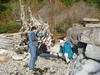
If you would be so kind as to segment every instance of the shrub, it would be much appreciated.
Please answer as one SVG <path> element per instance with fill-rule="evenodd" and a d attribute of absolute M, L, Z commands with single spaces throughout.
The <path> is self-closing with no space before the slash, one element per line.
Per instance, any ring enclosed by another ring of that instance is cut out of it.
<path fill-rule="evenodd" d="M 16 31 L 20 29 L 21 27 L 21 25 L 17 24 L 12 24 L 8 25 L 0 26 L 0 34 L 3 33 L 5 33 L 9 31 L 13 31 L 16 30 Z"/>
<path fill-rule="evenodd" d="M 95 5 L 99 10 L 100 8 L 100 0 L 83 0 L 86 2 L 92 5 Z"/>
<path fill-rule="evenodd" d="M 100 9 L 100 0 L 82 0 L 92 5 L 94 5 L 98 8 Z M 82 1 L 80 0 L 61 0 L 66 6 L 70 6 L 79 1 Z"/>
<path fill-rule="evenodd" d="M 61 24 L 53 25 L 50 27 L 51 32 L 56 32 L 60 34 L 66 34 L 67 29 L 73 26 L 71 25 L 73 24 L 68 23 L 70 24 L 66 24 L 62 23 Z"/>
<path fill-rule="evenodd" d="M 81 0 L 60 0 L 67 6 L 68 6 L 72 5 L 77 2 Z"/>
<path fill-rule="evenodd" d="M 37 0 L 39 4 L 40 3 L 44 1 L 43 0 Z"/>

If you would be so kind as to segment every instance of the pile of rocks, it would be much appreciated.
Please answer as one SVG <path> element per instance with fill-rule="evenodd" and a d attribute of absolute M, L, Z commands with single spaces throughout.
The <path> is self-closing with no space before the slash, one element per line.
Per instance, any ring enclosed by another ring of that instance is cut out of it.
<path fill-rule="evenodd" d="M 78 55 L 78 56 L 73 63 L 71 68 L 72 70 L 69 75 L 100 75 L 100 28 L 94 28 L 96 27 L 91 28 L 93 27 L 88 28 L 86 27 L 77 26 L 72 28 L 71 28 L 68 30 L 68 34 L 67 34 L 69 37 L 77 47 L 75 48 L 79 50 L 77 51 L 76 51 Z"/>

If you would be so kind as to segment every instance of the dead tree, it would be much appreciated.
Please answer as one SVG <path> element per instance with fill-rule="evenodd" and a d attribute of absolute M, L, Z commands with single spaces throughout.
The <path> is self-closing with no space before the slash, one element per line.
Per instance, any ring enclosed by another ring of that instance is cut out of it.
<path fill-rule="evenodd" d="M 20 6 L 20 17 L 22 25 L 23 25 L 21 29 L 20 28 L 20 32 L 24 32 L 26 27 L 28 26 L 26 25 L 28 25 L 26 20 L 25 9 L 24 11 L 25 7 L 22 3 L 24 2 L 21 0 L 19 0 Z"/>
<path fill-rule="evenodd" d="M 33 15 L 30 7 L 26 8 L 25 9 L 25 5 L 24 5 L 22 0 L 19 0 L 20 4 L 20 17 L 22 25 L 22 28 L 20 30 L 18 35 L 16 36 L 20 38 L 17 39 L 18 42 L 16 46 L 15 44 L 16 49 L 21 49 L 19 50 L 27 49 L 28 45 L 27 47 L 28 38 L 27 40 L 27 34 L 31 29 L 34 25 L 35 26 L 37 27 L 37 33 L 44 32 L 45 34 L 46 35 L 42 37 L 44 38 L 39 41 L 44 42 L 45 40 L 49 40 L 50 44 L 51 42 L 51 34 L 49 28 L 49 24 L 44 22 L 40 16 L 39 17 L 37 20 L 35 16 L 33 16 Z M 25 11 L 26 9 L 28 14 L 26 17 L 26 13 Z M 28 16 L 30 17 L 27 17 Z"/>

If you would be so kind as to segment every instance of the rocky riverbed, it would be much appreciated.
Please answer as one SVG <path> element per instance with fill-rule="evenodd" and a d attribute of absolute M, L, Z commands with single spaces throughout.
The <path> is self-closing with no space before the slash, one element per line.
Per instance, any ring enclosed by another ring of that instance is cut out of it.
<path fill-rule="evenodd" d="M 70 69 L 69 70 L 70 63 L 69 65 L 65 64 L 65 63 L 62 59 L 54 58 L 48 58 L 38 57 L 36 62 L 36 66 L 34 70 L 29 70 L 28 65 L 29 59 L 29 55 L 24 58 L 19 60 L 12 59 L 8 59 L 10 60 L 6 62 L 0 62 L 0 74 L 3 75 L 68 75 L 68 73 Z"/>
<path fill-rule="evenodd" d="M 65 61 L 59 58 L 60 59 L 56 58 L 46 57 L 46 58 L 38 56 L 37 58 L 36 65 L 35 69 L 33 70 L 29 70 L 28 66 L 30 53 L 29 54 L 29 50 L 28 52 L 24 52 L 21 54 L 20 54 L 15 50 L 14 45 L 16 43 L 18 43 L 17 39 L 19 38 L 14 36 L 16 35 L 17 37 L 17 34 L 1 34 L 0 37 L 0 45 L 1 43 L 0 48 L 0 75 L 68 75 L 70 68 L 69 69 L 70 65 L 71 64 L 66 64 Z M 15 40 L 17 41 L 14 41 Z"/>
<path fill-rule="evenodd" d="M 52 58 L 45 58 L 38 56 L 36 63 L 36 66 L 34 70 L 29 70 L 28 66 L 29 60 L 29 51 L 25 51 L 17 46 L 20 46 L 18 45 L 21 39 L 20 35 L 19 33 L 11 34 L 1 34 L 0 37 L 0 74 L 3 75 L 100 75 L 100 28 L 90 28 L 79 26 L 78 26 L 70 28 L 67 32 L 67 34 L 72 42 L 75 44 L 73 48 L 73 51 L 77 54 L 77 58 L 74 58 L 72 62 L 69 64 L 65 64 L 65 63 L 62 59 Z M 56 50 L 58 46 L 56 44 L 54 48 L 50 48 Z M 26 47 L 25 49 L 27 49 Z"/>

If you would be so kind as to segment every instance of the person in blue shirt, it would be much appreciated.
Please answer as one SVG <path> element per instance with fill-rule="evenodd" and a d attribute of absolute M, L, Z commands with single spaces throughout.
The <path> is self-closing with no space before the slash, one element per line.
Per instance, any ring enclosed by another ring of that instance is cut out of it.
<path fill-rule="evenodd" d="M 66 56 L 66 61 L 69 62 L 71 61 L 69 60 L 73 58 L 73 52 L 71 46 L 72 48 L 72 44 L 69 40 L 68 37 L 64 37 L 64 47 L 65 53 L 68 53 L 64 55 Z"/>
<path fill-rule="evenodd" d="M 43 36 L 44 38 L 44 32 L 43 31 L 39 33 L 40 40 Z"/>
<path fill-rule="evenodd" d="M 36 34 L 36 27 L 32 27 L 31 31 L 28 33 L 28 44 L 30 51 L 30 57 L 29 68 L 30 70 L 34 69 L 36 60 L 36 53 L 38 46 L 38 40 Z"/>
<path fill-rule="evenodd" d="M 64 56 L 66 60 L 67 64 L 68 63 L 71 61 L 69 60 L 73 58 L 73 54 L 71 46 L 72 45 L 70 41 L 69 41 L 67 37 L 64 37 L 64 40 L 60 41 L 60 50 L 59 54 L 60 52 L 59 56 L 61 57 Z"/>

